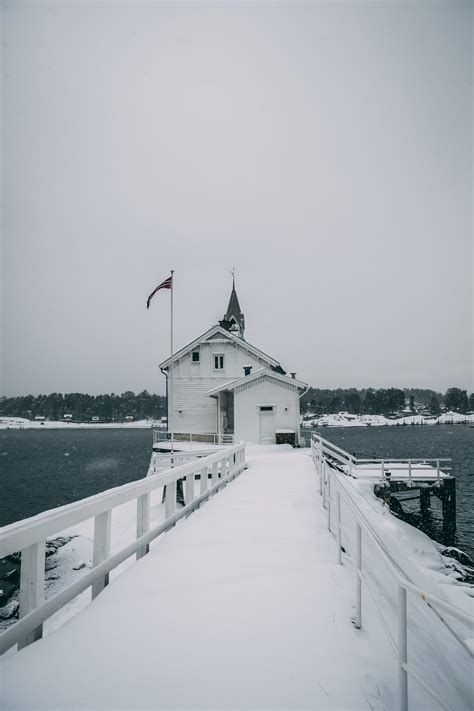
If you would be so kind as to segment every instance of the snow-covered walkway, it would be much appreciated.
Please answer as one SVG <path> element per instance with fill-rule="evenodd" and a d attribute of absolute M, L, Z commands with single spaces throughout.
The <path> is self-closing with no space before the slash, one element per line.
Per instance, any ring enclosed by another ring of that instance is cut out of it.
<path fill-rule="evenodd" d="M 316 478 L 307 450 L 253 448 L 248 457 L 249 469 L 201 508 L 162 537 L 150 553 L 123 573 L 85 610 L 49 636 L 5 660 L 3 672 L 4 694 L 3 709 L 212 709 L 390 709 L 396 707 L 396 664 L 382 630 L 369 622 L 373 616 L 367 602 L 364 628 L 356 631 L 350 622 L 354 597 L 354 577 L 351 565 L 337 566 L 334 540 L 327 530 Z"/>

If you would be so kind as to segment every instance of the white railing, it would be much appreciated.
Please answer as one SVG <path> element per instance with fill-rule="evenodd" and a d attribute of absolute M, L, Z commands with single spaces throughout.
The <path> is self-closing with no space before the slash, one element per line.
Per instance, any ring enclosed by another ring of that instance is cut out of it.
<path fill-rule="evenodd" d="M 313 434 L 311 442 L 311 455 L 320 480 L 320 493 L 323 498 L 323 506 L 327 511 L 327 527 L 331 533 L 335 529 L 338 564 L 342 564 L 342 533 L 345 538 L 344 542 L 354 559 L 356 573 L 354 626 L 359 630 L 362 626 L 362 581 L 369 593 L 398 660 L 399 698 L 399 711 L 407 711 L 409 707 L 408 686 L 408 675 L 412 676 L 441 706 L 449 711 L 451 707 L 433 690 L 428 681 L 422 678 L 408 662 L 408 634 L 407 597 L 408 593 L 421 600 L 467 654 L 473 657 L 473 651 L 463 638 L 446 619 L 447 615 L 471 629 L 474 622 L 474 617 L 448 602 L 424 590 L 412 582 L 369 521 L 361 508 L 349 479 L 351 466 L 361 461 L 324 439 L 317 434 Z M 397 622 L 398 626 L 397 641 L 390 630 L 377 600 L 377 591 L 373 587 L 373 579 L 364 571 L 362 554 L 363 534 L 375 548 L 377 554 L 384 560 L 398 588 Z M 343 500 L 355 520 L 355 543 L 351 543 L 352 536 L 343 526 L 341 504 Z M 331 465 L 330 458 L 346 465 L 345 473 L 339 471 Z"/>
<path fill-rule="evenodd" d="M 206 444 L 210 444 L 215 446 L 230 445 L 235 444 L 235 437 L 233 434 L 223 433 L 178 433 L 174 432 L 173 437 L 174 445 L 179 451 L 179 447 L 185 443 L 192 448 L 201 448 Z M 153 445 L 166 444 L 171 444 L 171 431 L 159 429 L 153 429 Z"/>
<path fill-rule="evenodd" d="M 245 466 L 245 445 L 241 443 L 232 447 L 220 450 L 205 457 L 82 500 L 7 526 L 0 530 L 0 558 L 21 550 L 20 598 L 19 620 L 0 635 L 0 655 L 16 643 L 21 648 L 40 638 L 44 621 L 86 589 L 92 587 L 92 599 L 107 585 L 110 571 L 134 554 L 139 559 L 149 552 L 149 543 L 176 524 L 178 520 L 188 515 L 203 502 L 241 473 Z M 72 584 L 48 600 L 44 601 L 45 542 L 48 537 L 94 517 L 93 568 Z M 136 540 L 112 555 L 110 551 L 112 509 L 133 499 L 137 501 L 136 530 Z M 166 485 L 165 521 L 154 528 L 150 529 L 150 494 L 154 491 Z M 185 506 L 176 511 L 177 480 L 185 480 Z M 195 496 L 195 480 L 200 477 L 199 495 Z"/>
<path fill-rule="evenodd" d="M 322 438 L 319 434 L 313 433 L 311 440 L 311 448 L 316 441 L 321 449 L 325 457 L 335 460 L 346 467 L 345 472 L 352 476 L 356 474 L 358 466 L 369 469 L 379 467 L 382 480 L 386 478 L 388 464 L 406 464 L 407 478 L 410 486 L 413 481 L 430 478 L 436 473 L 436 480 L 446 477 L 446 472 L 452 470 L 450 458 L 379 458 L 375 457 L 367 458 L 359 458 L 347 452 L 329 441 Z M 392 476 L 393 480 L 397 476 Z"/>
<path fill-rule="evenodd" d="M 174 468 L 182 465 L 190 461 L 194 461 L 208 456 L 212 453 L 209 449 L 193 450 L 192 451 L 180 452 L 154 452 L 151 457 L 150 464 L 148 472 L 148 476 L 158 473 L 164 469 Z"/>

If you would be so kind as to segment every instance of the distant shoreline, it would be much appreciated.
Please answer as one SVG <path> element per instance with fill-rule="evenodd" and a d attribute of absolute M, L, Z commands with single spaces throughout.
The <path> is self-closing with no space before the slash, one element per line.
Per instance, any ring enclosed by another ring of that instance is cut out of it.
<path fill-rule="evenodd" d="M 352 415 L 348 413 L 342 413 L 310 417 L 301 423 L 302 429 L 308 429 L 318 427 L 357 427 L 380 426 L 422 426 L 463 424 L 469 426 L 474 424 L 474 414 L 464 414 L 453 412 L 448 412 L 436 417 L 427 417 L 420 415 L 410 415 L 394 419 L 390 419 L 382 415 Z"/>
<path fill-rule="evenodd" d="M 141 420 L 129 422 L 97 422 L 92 423 L 88 422 L 58 421 L 35 421 L 22 418 L 6 417 L 0 417 L 0 430 L 21 429 L 49 430 L 54 429 L 129 429 L 136 428 L 143 429 L 155 427 L 159 428 L 164 426 L 159 422 L 152 420 Z"/>
<path fill-rule="evenodd" d="M 448 412 L 436 418 L 430 418 L 419 415 L 414 415 L 393 419 L 389 419 L 382 415 L 351 415 L 347 413 L 329 414 L 312 417 L 301 422 L 301 429 L 311 429 L 319 427 L 348 427 L 411 426 L 448 425 L 463 424 L 469 426 L 474 426 L 474 414 L 465 415 L 453 412 Z M 157 428 L 166 429 L 166 425 L 154 420 L 140 420 L 129 422 L 92 422 L 56 421 L 36 421 L 23 418 L 7 417 L 0 417 L 0 430 L 26 430 L 81 429 L 146 429 Z"/>

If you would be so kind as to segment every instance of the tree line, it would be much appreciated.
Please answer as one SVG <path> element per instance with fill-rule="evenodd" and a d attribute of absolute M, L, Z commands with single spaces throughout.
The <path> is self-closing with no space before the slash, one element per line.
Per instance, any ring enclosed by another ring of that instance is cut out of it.
<path fill-rule="evenodd" d="M 71 415 L 74 421 L 92 421 L 92 417 L 106 422 L 116 421 L 120 422 L 131 417 L 135 420 L 148 419 L 159 419 L 166 414 L 166 396 L 151 394 L 145 390 L 138 394 L 128 391 L 121 394 L 112 394 L 93 395 L 78 393 L 54 393 L 47 395 L 0 398 L 0 416 L 23 417 L 31 420 L 37 417 L 44 417 L 49 420 L 63 420 L 65 415 Z"/>
<path fill-rule="evenodd" d="M 467 396 L 467 391 L 452 386 L 444 394 L 428 389 L 400 388 L 362 389 L 351 388 L 345 389 L 324 389 L 310 388 L 301 399 L 301 409 L 303 413 L 308 412 L 317 415 L 337 413 L 343 411 L 353 414 L 381 414 L 385 415 L 396 414 L 407 408 L 414 413 L 420 410 L 428 411 L 432 415 L 439 415 L 443 409 L 463 413 L 474 410 L 474 392 Z"/>
<path fill-rule="evenodd" d="M 93 417 L 105 422 L 122 421 L 131 417 L 135 420 L 148 419 L 159 419 L 166 415 L 166 396 L 151 394 L 145 390 L 138 394 L 128 390 L 120 395 L 112 394 L 93 395 L 78 393 L 54 393 L 46 395 L 0 398 L 0 416 L 21 417 L 32 419 L 38 416 L 51 420 L 63 420 L 65 415 L 71 415 L 75 421 L 92 421 Z M 454 387 L 448 389 L 444 395 L 428 389 L 401 389 L 397 388 L 379 389 L 368 388 L 328 389 L 309 388 L 301 399 L 301 411 L 319 415 L 344 411 L 354 414 L 397 414 L 407 407 L 413 412 L 423 409 L 434 415 L 439 415 L 443 409 L 464 413 L 474 410 L 474 394 L 467 395 L 467 391 Z"/>

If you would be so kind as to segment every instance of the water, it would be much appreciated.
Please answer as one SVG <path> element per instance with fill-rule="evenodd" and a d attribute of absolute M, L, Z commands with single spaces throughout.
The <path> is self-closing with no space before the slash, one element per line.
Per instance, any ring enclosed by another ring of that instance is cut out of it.
<path fill-rule="evenodd" d="M 110 429 L 62 430 L 14 430 L 0 431 L 0 527 L 19 520 L 146 476 L 152 447 L 152 434 L 150 429 Z M 349 452 L 359 455 L 383 457 L 451 457 L 457 484 L 457 542 L 460 548 L 474 556 L 474 525 L 472 519 L 474 504 L 474 429 L 463 425 L 451 426 L 437 426 L 320 428 L 315 431 Z M 311 432 L 303 429 L 303 435 L 309 440 Z"/>
<path fill-rule="evenodd" d="M 380 458 L 386 457 L 439 458 L 447 457 L 452 459 L 452 473 L 456 479 L 457 529 L 457 546 L 474 558 L 474 524 L 472 514 L 474 507 L 474 429 L 464 425 L 441 425 L 439 426 L 402 426 L 334 428 L 323 427 L 312 430 L 346 451 L 360 457 L 374 456 Z M 311 430 L 302 430 L 303 437 L 309 442 Z"/>
<path fill-rule="evenodd" d="M 138 429 L 126 429 L 14 430 L 0 431 L 0 527 L 43 511 L 69 503 L 146 476 L 152 449 L 152 429 Z"/>

